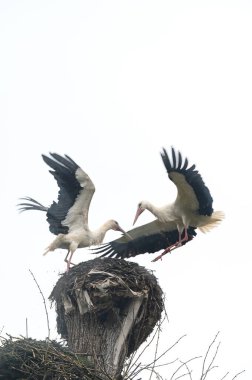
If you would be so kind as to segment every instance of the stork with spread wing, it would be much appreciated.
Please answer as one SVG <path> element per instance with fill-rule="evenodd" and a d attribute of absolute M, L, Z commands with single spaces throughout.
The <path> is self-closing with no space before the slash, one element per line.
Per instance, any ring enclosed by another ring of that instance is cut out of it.
<path fill-rule="evenodd" d="M 91 249 L 95 253 L 102 253 L 101 257 L 105 256 L 123 259 L 132 257 L 146 253 L 154 253 L 160 250 L 166 250 L 169 245 L 170 251 L 176 248 L 176 244 L 179 238 L 179 233 L 176 225 L 173 221 L 167 222 L 162 222 L 157 219 L 156 220 L 130 230 L 128 233 L 121 237 L 108 243 L 101 245 L 100 247 Z M 187 230 L 188 240 L 181 243 L 183 245 L 193 239 L 196 234 L 195 228 L 189 227 Z M 151 261 L 156 261 L 162 257 L 165 251 L 158 257 Z"/>
<path fill-rule="evenodd" d="M 72 257 L 77 248 L 87 247 L 94 245 L 101 244 L 108 230 L 124 231 L 115 220 L 107 220 L 101 227 L 94 231 L 90 230 L 88 224 L 88 218 L 90 203 L 95 191 L 95 187 L 89 176 L 67 155 L 61 156 L 55 153 L 50 153 L 50 157 L 42 154 L 42 157 L 46 164 L 51 168 L 50 172 L 54 177 L 59 187 L 58 200 L 53 202 L 50 207 L 46 207 L 30 197 L 21 198 L 24 202 L 18 204 L 20 211 L 37 210 L 46 212 L 50 232 L 58 236 L 47 248 L 44 255 L 58 248 L 67 249 L 67 253 L 65 260 L 67 263 L 67 272 L 71 263 Z"/>
<path fill-rule="evenodd" d="M 157 261 L 164 255 L 174 249 L 191 241 L 196 234 L 196 229 L 199 228 L 202 232 L 206 232 L 217 225 L 225 217 L 222 211 L 214 211 L 212 206 L 213 200 L 209 190 L 204 183 L 202 177 L 195 168 L 195 164 L 188 168 L 188 159 L 183 160 L 181 153 L 173 148 L 171 148 L 171 159 L 164 148 L 161 156 L 169 177 L 173 181 L 177 188 L 177 197 L 174 203 L 169 204 L 162 207 L 158 207 L 147 201 L 141 201 L 138 206 L 133 225 L 135 223 L 142 212 L 146 209 L 150 211 L 157 219 L 152 222 L 133 229 L 128 232 L 131 238 L 124 236 L 95 249 L 95 253 L 102 253 L 102 256 L 107 256 L 121 258 L 126 258 L 145 253 L 153 253 L 163 249 L 164 251 L 152 261 Z"/>
<path fill-rule="evenodd" d="M 219 224 L 224 217 L 224 213 L 220 211 L 213 211 L 213 199 L 200 174 L 195 168 L 195 165 L 188 167 L 188 159 L 183 160 L 182 155 L 179 151 L 177 152 L 172 148 L 170 158 L 164 148 L 161 156 L 169 178 L 177 186 L 177 197 L 173 203 L 160 207 L 154 205 L 147 201 L 142 201 L 139 203 L 133 224 L 135 223 L 142 212 L 146 209 L 150 211 L 160 222 L 165 223 L 173 222 L 177 226 L 178 234 L 178 241 L 167 247 L 163 254 L 170 251 L 171 248 L 179 246 L 188 240 L 188 227 L 199 228 L 202 232 L 206 232 Z M 182 237 L 183 231 L 185 235 Z"/>

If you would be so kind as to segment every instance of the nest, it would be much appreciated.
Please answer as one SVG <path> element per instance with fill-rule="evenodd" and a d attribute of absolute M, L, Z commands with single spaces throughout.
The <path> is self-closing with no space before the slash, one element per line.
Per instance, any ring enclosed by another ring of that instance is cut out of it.
<path fill-rule="evenodd" d="M 68 333 L 66 321 L 66 317 L 71 319 L 71 314 L 77 312 L 81 314 L 91 313 L 93 318 L 97 318 L 105 323 L 113 323 L 114 318 L 119 318 L 123 316 L 128 303 L 140 296 L 143 298 L 137 317 L 128 338 L 128 356 L 142 344 L 153 330 L 156 324 L 160 320 L 164 306 L 162 290 L 158 284 L 156 278 L 153 273 L 135 263 L 118 259 L 106 258 L 103 259 L 98 258 L 82 263 L 73 267 L 69 272 L 64 274 L 58 281 L 53 290 L 49 298 L 52 301 L 56 302 L 57 324 L 58 333 L 64 338 L 68 340 Z"/>
<path fill-rule="evenodd" d="M 2 338 L 2 344 L 0 347 L 0 379 L 17 380 L 22 380 L 26 379 L 33 380 L 66 380 L 70 379 L 93 380 L 101 380 L 101 376 L 97 375 L 89 362 L 82 357 L 81 358 L 74 354 L 66 347 L 55 341 L 39 341 L 29 338 L 15 338 L 11 337 L 8 339 Z"/>

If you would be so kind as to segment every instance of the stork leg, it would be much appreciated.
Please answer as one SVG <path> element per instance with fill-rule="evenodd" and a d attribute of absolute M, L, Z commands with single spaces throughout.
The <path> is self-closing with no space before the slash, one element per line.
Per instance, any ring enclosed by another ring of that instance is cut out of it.
<path fill-rule="evenodd" d="M 74 252 L 75 251 L 71 252 L 69 260 L 67 262 L 67 273 L 69 271 L 71 263 L 72 265 L 75 265 L 72 263 L 71 262 L 72 257 Z"/>
<path fill-rule="evenodd" d="M 71 260 L 72 254 L 69 261 L 68 259 L 67 259 L 70 252 L 70 250 L 69 248 L 66 256 L 64 260 L 68 265 L 69 262 L 69 267 L 71 265 L 75 265 L 75 264 L 71 262 Z"/>
<path fill-rule="evenodd" d="M 177 244 L 177 243 L 174 244 L 168 247 L 158 256 L 154 259 L 153 258 L 152 262 L 155 262 L 159 260 L 160 258 L 162 261 L 162 258 L 165 254 L 170 253 L 171 253 L 171 251 L 179 247 Z"/>
<path fill-rule="evenodd" d="M 69 271 L 71 263 L 72 265 L 76 265 L 71 262 L 71 260 L 73 255 L 75 251 L 78 247 L 78 243 L 74 242 L 72 242 L 69 247 L 68 253 L 65 259 L 65 260 L 67 263 L 67 272 Z M 68 261 L 67 257 L 70 252 L 70 256 Z"/>
<path fill-rule="evenodd" d="M 178 226 L 179 238 L 179 239 L 174 245 L 176 248 L 182 246 L 182 242 L 183 243 L 188 240 L 188 236 L 187 227 L 185 226 L 181 232 L 181 230 Z M 182 233 L 184 229 L 184 236 L 182 239 Z M 171 248 L 173 246 L 172 244 Z"/>
<path fill-rule="evenodd" d="M 180 238 L 180 245 L 182 245 L 182 243 L 188 240 L 188 234 L 186 226 L 184 229 L 184 236 L 181 240 L 181 235 Z"/>
<path fill-rule="evenodd" d="M 180 225 L 177 225 L 177 227 L 179 235 L 179 239 L 177 243 L 174 243 L 178 246 L 181 246 L 183 242 L 188 240 L 187 226 L 185 225 L 182 226 L 182 229 Z M 184 230 L 184 236 L 182 239 L 182 234 Z"/>
<path fill-rule="evenodd" d="M 187 228 L 184 229 L 185 233 L 184 236 L 181 240 L 181 232 L 179 228 L 179 240 L 175 243 L 166 248 L 161 254 L 151 261 L 153 262 L 157 261 L 162 258 L 165 254 L 169 253 L 173 250 L 183 245 L 181 244 L 189 239 L 188 238 Z"/>

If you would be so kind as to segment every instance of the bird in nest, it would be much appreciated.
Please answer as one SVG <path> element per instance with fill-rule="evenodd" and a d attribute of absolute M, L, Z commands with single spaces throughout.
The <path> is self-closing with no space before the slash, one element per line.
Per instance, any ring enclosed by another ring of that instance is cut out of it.
<path fill-rule="evenodd" d="M 101 244 L 107 231 L 110 230 L 125 232 L 115 220 L 108 220 L 96 230 L 92 231 L 89 229 L 88 222 L 89 209 L 91 201 L 95 191 L 95 186 L 86 172 L 80 167 L 67 155 L 63 156 L 56 153 L 50 153 L 50 156 L 42 155 L 43 161 L 53 170 L 49 170 L 57 182 L 59 189 L 57 202 L 56 200 L 47 208 L 32 198 L 28 197 L 21 198 L 22 202 L 18 204 L 20 211 L 35 210 L 46 212 L 47 220 L 50 232 L 57 236 L 47 248 L 44 254 L 45 255 L 49 252 L 59 248 L 68 250 L 65 259 L 67 266 L 67 272 L 69 269 L 73 255 L 77 248 L 83 248 Z"/>

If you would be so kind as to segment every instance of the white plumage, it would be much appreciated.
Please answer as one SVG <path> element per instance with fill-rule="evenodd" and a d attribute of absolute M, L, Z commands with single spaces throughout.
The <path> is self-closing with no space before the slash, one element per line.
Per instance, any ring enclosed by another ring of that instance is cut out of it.
<path fill-rule="evenodd" d="M 173 203 L 160 207 L 154 205 L 147 201 L 142 201 L 139 203 L 133 224 L 135 223 L 142 212 L 146 209 L 150 211 L 159 221 L 164 223 L 173 222 L 176 224 L 179 234 L 178 242 L 167 248 L 165 253 L 175 246 L 179 246 L 184 242 L 188 240 L 187 228 L 190 227 L 198 228 L 203 232 L 207 232 L 218 224 L 224 217 L 223 211 L 214 211 L 212 206 L 213 200 L 209 190 L 205 185 L 200 174 L 195 169 L 195 164 L 188 168 L 188 159 L 183 160 L 181 153 L 173 148 L 171 148 L 171 159 L 164 148 L 161 154 L 162 159 L 168 174 L 169 179 L 177 186 L 177 197 Z M 184 230 L 184 238 L 181 237 Z"/>
<path fill-rule="evenodd" d="M 70 266 L 72 257 L 76 249 L 101 244 L 108 230 L 124 231 L 115 220 L 107 220 L 101 227 L 94 231 L 90 230 L 88 224 L 88 218 L 90 203 L 95 191 L 95 187 L 89 176 L 68 156 L 61 156 L 55 153 L 50 153 L 51 157 L 42 155 L 43 160 L 53 169 L 50 172 L 56 180 L 59 187 L 58 200 L 53 202 L 50 207 L 46 207 L 30 197 L 21 198 L 26 201 L 19 204 L 20 211 L 34 210 L 38 210 L 46 212 L 48 222 L 50 231 L 57 236 L 47 248 L 44 255 L 58 248 L 67 249 L 67 253 L 65 260 L 67 263 L 67 272 Z"/>

